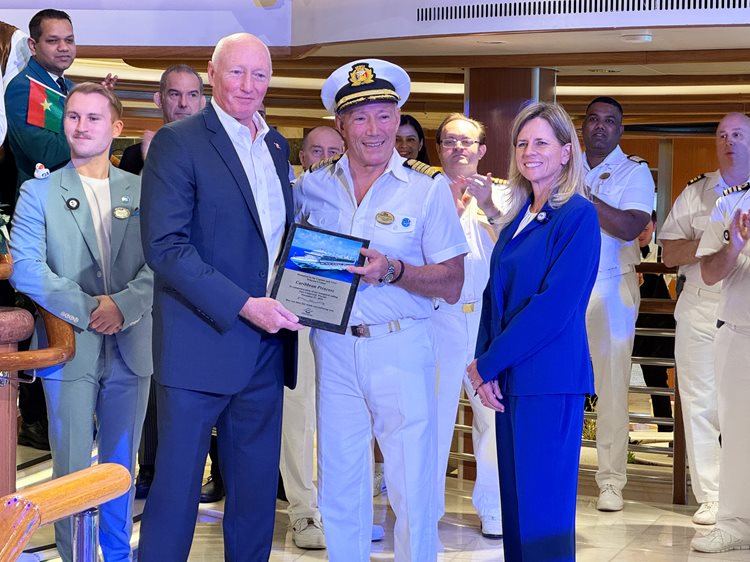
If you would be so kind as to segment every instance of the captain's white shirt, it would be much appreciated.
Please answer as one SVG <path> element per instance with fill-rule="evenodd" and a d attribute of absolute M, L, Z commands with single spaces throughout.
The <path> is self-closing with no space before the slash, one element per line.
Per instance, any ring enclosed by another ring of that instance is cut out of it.
<path fill-rule="evenodd" d="M 668 240 L 698 240 L 702 237 L 718 199 L 724 190 L 729 187 L 722 177 L 719 170 L 705 174 L 703 178 L 687 185 L 675 201 L 669 214 L 662 227 L 658 237 L 659 241 Z M 685 276 L 686 283 L 707 291 L 719 293 L 721 289 L 721 283 L 711 286 L 706 285 L 702 279 L 700 271 L 700 263 L 696 263 L 679 266 L 679 273 Z"/>
<path fill-rule="evenodd" d="M 735 267 L 723 281 L 718 311 L 718 318 L 723 321 L 737 326 L 743 329 L 750 329 L 750 243 L 743 248 L 737 259 Z M 713 254 L 728 244 L 730 224 L 735 213 L 739 210 L 744 213 L 750 211 L 750 190 L 746 190 L 720 197 L 717 201 L 702 237 L 696 255 L 701 257 Z"/>
<path fill-rule="evenodd" d="M 584 168 L 586 184 L 591 193 L 609 205 L 620 210 L 635 210 L 644 212 L 650 215 L 653 210 L 655 187 L 651 173 L 646 163 L 639 163 L 628 158 L 618 145 L 601 163 L 592 169 L 584 155 Z M 625 241 L 608 233 L 601 228 L 601 249 L 598 280 L 632 271 L 640 261 L 638 240 Z"/>
<path fill-rule="evenodd" d="M 296 183 L 294 193 L 296 222 L 369 240 L 371 247 L 393 260 L 397 259 L 414 266 L 442 263 L 456 256 L 468 253 L 469 249 L 449 188 L 442 174 L 434 178 L 403 166 L 404 159 L 394 150 L 384 172 L 372 185 L 359 205 L 357 205 L 347 154 L 336 162 L 303 174 Z M 432 299 L 409 292 L 395 284 L 375 286 L 363 282 L 359 284 L 350 319 L 350 325 L 365 324 L 382 324 L 401 318 L 424 319 L 431 317 Z M 393 220 L 383 220 L 387 213 Z"/>

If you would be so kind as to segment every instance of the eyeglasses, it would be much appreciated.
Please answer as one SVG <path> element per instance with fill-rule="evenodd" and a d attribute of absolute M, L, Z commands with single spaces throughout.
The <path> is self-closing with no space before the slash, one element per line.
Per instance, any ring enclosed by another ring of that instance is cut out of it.
<path fill-rule="evenodd" d="M 467 149 L 471 147 L 476 144 L 480 144 L 480 141 L 465 138 L 463 139 L 447 138 L 441 140 L 440 143 L 441 147 L 448 149 L 453 149 L 457 147 Z"/>

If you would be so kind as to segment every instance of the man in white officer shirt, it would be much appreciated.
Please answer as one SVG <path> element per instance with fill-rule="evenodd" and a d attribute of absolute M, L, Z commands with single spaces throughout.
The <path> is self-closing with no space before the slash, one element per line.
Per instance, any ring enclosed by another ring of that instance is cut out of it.
<path fill-rule="evenodd" d="M 726 189 L 716 203 L 697 250 L 703 281 L 709 285 L 722 284 L 714 348 L 721 444 L 719 482 L 719 502 L 716 525 L 708 535 L 695 537 L 691 544 L 693 550 L 714 553 L 750 548 L 750 488 L 747 484 L 747 476 L 750 472 L 750 443 L 747 432 L 750 422 L 748 406 L 750 395 L 750 293 L 750 191 L 748 182 Z M 726 132 L 733 140 L 733 150 L 737 159 L 749 160 L 750 121 L 746 118 L 736 120 L 740 126 Z"/>
<path fill-rule="evenodd" d="M 653 207 L 655 187 L 647 163 L 639 157 L 625 155 L 618 144 L 624 130 L 622 106 L 611 97 L 598 97 L 591 101 L 587 108 L 582 127 L 585 148 L 584 169 L 588 186 L 600 221 L 602 238 L 599 270 L 587 311 L 587 330 L 594 371 L 597 397 L 597 444 L 598 466 L 596 481 L 600 489 L 597 507 L 600 511 L 620 511 L 623 507 L 622 490 L 626 482 L 626 464 L 629 429 L 628 394 L 631 369 L 631 359 L 640 294 L 635 268 L 640 261 L 639 247 L 636 239 L 648 222 Z"/>
<path fill-rule="evenodd" d="M 282 416 L 282 436 L 280 460 L 280 469 L 286 496 L 289 503 L 288 512 L 292 529 L 292 540 L 299 549 L 325 549 L 325 542 L 317 499 L 318 492 L 313 480 L 314 437 L 316 422 L 314 364 L 313 356 L 309 344 L 308 328 L 300 333 L 298 356 L 297 385 L 295 389 L 284 388 L 284 408 Z M 300 162 L 305 170 L 327 157 L 343 153 L 345 144 L 339 132 L 330 127 L 320 126 L 309 131 L 303 139 L 299 154 Z"/>
<path fill-rule="evenodd" d="M 487 151 L 485 129 L 482 123 L 456 113 L 447 116 L 437 129 L 436 139 L 440 160 L 453 197 L 470 250 L 464 259 L 464 283 L 459 301 L 452 305 L 442 300 L 436 300 L 433 322 L 436 336 L 438 364 L 438 446 L 437 493 L 438 519 L 445 513 L 445 478 L 462 382 L 470 401 L 473 414 L 472 439 L 477 471 L 472 497 L 472 501 L 479 517 L 481 534 L 487 538 L 501 538 L 502 528 L 495 428 L 495 412 L 482 405 L 473 389 L 466 373 L 466 368 L 474 357 L 482 303 L 482 294 L 488 281 L 490 256 L 498 235 L 499 225 L 494 222 L 507 207 L 507 192 L 504 188 L 507 182 L 492 177 L 478 174 L 478 164 Z"/>
<path fill-rule="evenodd" d="M 701 278 L 699 261 L 696 251 L 717 200 L 725 189 L 746 182 L 750 174 L 750 163 L 746 157 L 750 140 L 750 119 L 743 114 L 730 113 L 721 120 L 716 131 L 716 151 L 720 169 L 700 175 L 691 181 L 675 201 L 659 235 L 659 240 L 663 247 L 663 262 L 670 267 L 679 266 L 682 288 L 675 311 L 677 323 L 675 337 L 675 355 L 687 450 L 693 491 L 700 506 L 692 518 L 695 523 L 709 525 L 716 523 L 719 494 L 719 466 L 720 452 L 717 389 L 714 365 L 714 342 L 721 281 L 709 287 Z"/>
<path fill-rule="evenodd" d="M 349 269 L 362 276 L 345 335 L 313 329 L 311 339 L 315 355 L 318 389 L 318 438 L 320 503 L 329 558 L 332 562 L 369 562 L 372 515 L 372 458 L 371 437 L 374 433 L 384 456 L 389 499 L 396 516 L 394 536 L 395 561 L 436 561 L 437 520 L 435 515 L 436 435 L 435 359 L 431 321 L 432 298 L 439 297 L 453 304 L 458 300 L 463 282 L 463 257 L 469 250 L 446 183 L 438 171 L 418 162 L 406 161 L 394 150 L 401 108 L 409 94 L 410 79 L 403 69 L 386 61 L 370 59 L 351 62 L 334 71 L 324 84 L 321 97 L 347 144 L 344 156 L 324 161 L 300 178 L 295 189 L 296 219 L 311 225 L 370 240 L 370 247 L 361 251 L 367 259 L 366 266 Z"/>

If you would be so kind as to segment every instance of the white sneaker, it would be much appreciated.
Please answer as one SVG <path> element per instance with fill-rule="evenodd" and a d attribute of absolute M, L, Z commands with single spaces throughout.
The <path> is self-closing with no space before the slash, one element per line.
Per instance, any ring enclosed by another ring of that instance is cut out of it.
<path fill-rule="evenodd" d="M 502 520 L 500 513 L 496 511 L 492 511 L 480 516 L 481 527 L 480 528 L 482 536 L 491 539 L 501 539 L 503 535 Z"/>
<path fill-rule="evenodd" d="M 717 527 L 713 529 L 706 535 L 693 537 L 691 544 L 691 548 L 699 552 L 712 553 L 718 553 L 727 552 L 733 550 L 743 550 L 750 549 L 750 541 L 741 539 Z"/>
<path fill-rule="evenodd" d="M 320 520 L 313 518 L 300 518 L 294 521 L 292 528 L 293 534 L 292 536 L 294 544 L 301 549 L 326 549 L 325 539 Z"/>
<path fill-rule="evenodd" d="M 598 511 L 610 512 L 621 511 L 624 506 L 622 492 L 612 484 L 604 484 L 601 488 L 596 507 Z"/>
<path fill-rule="evenodd" d="M 716 500 L 715 502 L 706 502 L 701 504 L 699 508 L 694 514 L 692 518 L 693 523 L 703 525 L 712 525 L 716 523 L 719 504 Z"/>
<path fill-rule="evenodd" d="M 371 534 L 371 542 L 377 542 L 383 540 L 385 534 L 384 527 L 380 525 L 373 524 Z"/>

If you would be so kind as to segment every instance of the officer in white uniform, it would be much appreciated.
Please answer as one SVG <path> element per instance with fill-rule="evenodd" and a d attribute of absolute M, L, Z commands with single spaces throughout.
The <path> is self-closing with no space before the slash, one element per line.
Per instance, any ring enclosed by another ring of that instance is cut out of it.
<path fill-rule="evenodd" d="M 320 503 L 329 558 L 333 562 L 369 562 L 372 516 L 372 437 L 373 433 L 384 455 L 390 502 L 396 515 L 394 538 L 395 561 L 429 562 L 437 559 L 435 503 L 436 423 L 435 357 L 431 322 L 432 298 L 439 297 L 456 303 L 463 283 L 463 257 L 469 250 L 445 181 L 438 171 L 415 161 L 406 162 L 394 149 L 400 114 L 399 108 L 407 99 L 410 87 L 409 76 L 399 67 L 379 59 L 358 60 L 338 68 L 325 82 L 320 96 L 346 141 L 347 150 L 342 158 L 324 161 L 300 178 L 295 189 L 295 205 L 299 222 L 370 240 L 369 248 L 362 251 L 367 259 L 365 267 L 349 269 L 362 276 L 345 335 L 313 329 L 311 339 L 315 356 L 318 391 L 318 446 Z"/>
<path fill-rule="evenodd" d="M 318 491 L 313 480 L 314 433 L 316 424 L 314 359 L 309 342 L 309 329 L 305 328 L 299 335 L 297 386 L 293 389 L 284 388 L 284 407 L 282 421 L 282 436 L 280 456 L 280 469 L 286 496 L 289 503 L 288 512 L 292 529 L 293 542 L 300 549 L 321 549 L 326 547 L 317 500 Z M 344 153 L 344 140 L 337 131 L 329 127 L 321 126 L 313 129 L 305 135 L 298 155 L 304 171 L 325 158 Z"/>
<path fill-rule="evenodd" d="M 718 409 L 722 440 L 720 460 L 719 506 L 716 526 L 708 535 L 695 537 L 691 544 L 694 549 L 703 552 L 719 552 L 750 548 L 750 488 L 747 484 L 747 478 L 750 473 L 750 441 L 747 434 L 750 423 L 750 367 L 750 265 L 750 184 L 746 183 L 726 190 L 716 204 L 697 251 L 697 255 L 701 258 L 701 275 L 708 286 L 723 281 L 722 290 L 718 309 L 717 332 L 715 338 L 715 368 L 718 391 Z M 740 132 L 747 140 L 750 136 L 749 119 Z M 737 147 L 745 151 L 744 158 L 748 157 L 747 146 Z"/>
<path fill-rule="evenodd" d="M 709 287 L 702 280 L 696 250 L 717 200 L 728 187 L 745 182 L 750 175 L 746 158 L 737 158 L 736 146 L 749 143 L 750 136 L 738 141 L 734 136 L 748 119 L 743 115 L 731 112 L 721 120 L 716 132 L 716 146 L 719 169 L 699 176 L 690 182 L 675 201 L 658 238 L 663 247 L 663 262 L 670 267 L 679 266 L 679 275 L 684 281 L 675 311 L 677 323 L 675 339 L 675 354 L 692 487 L 700 507 L 692 518 L 695 523 L 711 525 L 716 522 L 719 494 L 719 462 L 720 454 L 716 380 L 714 368 L 714 342 L 721 281 Z"/>
<path fill-rule="evenodd" d="M 471 252 L 464 258 L 464 283 L 459 301 L 451 305 L 441 299 L 436 300 L 433 321 L 437 345 L 438 371 L 438 411 L 437 514 L 439 519 L 445 512 L 445 478 L 462 382 L 470 401 L 473 415 L 472 438 L 477 473 L 471 500 L 480 518 L 482 536 L 489 538 L 501 538 L 502 532 L 494 411 L 482 405 L 473 389 L 466 373 L 466 368 L 474 358 L 483 293 L 488 281 L 490 257 L 500 228 L 495 221 L 507 207 L 506 181 L 477 174 L 478 163 L 486 152 L 484 125 L 461 114 L 456 113 L 447 116 L 437 129 L 436 140 L 443 170 L 450 187 Z"/>
<path fill-rule="evenodd" d="M 593 99 L 587 109 L 582 129 L 585 148 L 584 171 L 601 226 L 601 251 L 599 271 L 587 311 L 587 329 L 594 371 L 597 397 L 597 444 L 598 466 L 596 481 L 600 489 L 597 509 L 604 511 L 620 511 L 623 507 L 622 490 L 626 482 L 626 462 L 629 423 L 628 396 L 631 368 L 631 360 L 640 295 L 635 267 L 640 261 L 639 247 L 636 239 L 648 222 L 653 207 L 655 187 L 647 163 L 639 157 L 625 155 L 618 144 L 623 132 L 622 108 L 616 100 L 607 96 Z"/>

